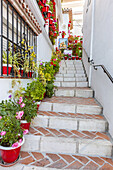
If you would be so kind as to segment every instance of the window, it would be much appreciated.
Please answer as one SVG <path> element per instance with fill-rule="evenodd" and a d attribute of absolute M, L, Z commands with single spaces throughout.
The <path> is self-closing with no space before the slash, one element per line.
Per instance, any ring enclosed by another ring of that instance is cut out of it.
<path fill-rule="evenodd" d="M 36 35 L 26 22 L 24 20 L 15 9 L 8 0 L 1 0 L 1 68 L 1 73 L 0 71 L 1 76 L 14 77 L 15 71 L 15 66 L 17 66 L 18 73 L 19 73 L 21 77 L 31 77 L 32 72 L 32 68 L 30 66 L 30 55 L 31 54 L 27 53 L 27 58 L 29 62 L 29 68 L 30 68 L 28 73 L 24 70 L 23 65 L 25 64 L 25 60 L 26 52 L 29 48 L 29 46 L 33 46 L 32 52 L 33 51 L 34 51 L 36 55 L 37 51 L 37 37 Z M 17 73 L 16 71 L 16 76 L 18 76 Z M 23 43 L 24 40 L 24 45 Z M 16 65 L 15 63 L 16 60 Z M 31 74 L 30 72 L 31 69 Z"/>

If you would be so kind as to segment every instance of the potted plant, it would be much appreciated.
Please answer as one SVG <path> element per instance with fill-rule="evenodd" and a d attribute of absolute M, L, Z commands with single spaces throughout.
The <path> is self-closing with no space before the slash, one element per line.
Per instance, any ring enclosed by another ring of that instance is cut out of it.
<path fill-rule="evenodd" d="M 65 31 L 62 31 L 62 38 L 64 38 L 66 34 Z"/>
<path fill-rule="evenodd" d="M 23 144 L 25 140 L 23 136 L 26 132 L 25 130 L 24 134 L 22 130 L 20 127 L 20 122 L 16 119 L 15 115 L 13 115 L 9 110 L 6 115 L 6 111 L 4 116 L 4 112 L 3 110 L 3 115 L 0 116 L 0 145 L 1 157 L 4 162 L 8 163 L 12 163 L 16 161 L 18 159 L 21 147 Z"/>
<path fill-rule="evenodd" d="M 75 56 L 72 56 L 72 60 L 75 60 Z"/>

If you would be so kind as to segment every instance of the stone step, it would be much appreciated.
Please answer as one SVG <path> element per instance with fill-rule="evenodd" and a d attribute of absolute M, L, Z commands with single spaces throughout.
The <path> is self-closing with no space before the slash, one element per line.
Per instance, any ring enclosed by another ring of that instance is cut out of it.
<path fill-rule="evenodd" d="M 34 120 L 33 118 L 32 125 L 33 127 L 37 126 L 49 128 L 64 129 L 73 130 L 88 131 L 92 131 L 103 132 L 107 131 L 108 127 L 107 121 L 105 119 L 102 115 L 98 115 L 80 114 L 69 113 L 59 112 L 52 112 L 46 111 L 48 112 L 42 111 L 38 111 L 37 116 Z"/>
<path fill-rule="evenodd" d="M 111 158 L 99 157 L 86 156 L 77 154 L 69 154 L 53 153 L 37 152 L 39 151 L 31 152 L 25 152 L 21 151 L 20 155 L 20 159 L 19 164 L 17 164 L 14 166 L 9 168 L 9 170 L 55 170 L 59 169 L 60 170 L 65 169 L 72 170 L 77 170 L 81 169 L 88 170 L 95 170 L 99 169 L 104 170 L 112 170 L 113 168 L 113 162 Z M 1 170 L 5 170 L 6 168 L 1 167 Z"/>
<path fill-rule="evenodd" d="M 36 151 L 43 152 L 52 152 L 54 151 L 56 153 L 79 154 L 97 156 L 109 156 L 109 158 L 112 154 L 112 144 L 110 140 L 110 138 L 106 133 L 96 132 L 83 131 L 73 130 L 59 129 L 47 128 L 36 126 L 38 127 L 32 127 L 29 132 L 29 134 L 25 136 L 25 142 L 22 147 L 22 151 L 32 152 Z"/>
<path fill-rule="evenodd" d="M 60 87 L 88 87 L 88 82 L 86 81 L 75 81 L 77 82 L 69 81 L 62 82 L 58 81 L 55 81 L 54 84 L 55 86 Z"/>
<path fill-rule="evenodd" d="M 67 74 L 65 73 L 70 74 L 76 73 L 75 74 L 77 73 L 78 74 L 84 74 L 84 70 L 73 70 L 75 71 L 71 70 L 67 69 L 69 70 L 59 70 L 59 73 L 63 74 Z"/>
<path fill-rule="evenodd" d="M 73 82 L 78 81 L 87 81 L 87 78 L 85 77 L 77 77 L 79 78 L 71 77 L 65 77 L 61 76 L 61 77 L 56 76 L 56 79 L 53 81 L 75 81 Z"/>
<path fill-rule="evenodd" d="M 102 107 L 98 104 L 96 100 L 92 98 L 86 98 L 70 97 L 53 97 L 51 98 L 45 98 L 41 104 L 39 108 L 40 111 L 49 111 L 58 112 L 73 113 L 90 114 L 101 114 L 102 110 Z"/>
<path fill-rule="evenodd" d="M 72 70 L 84 70 L 83 67 L 77 67 L 73 68 L 69 67 L 71 68 L 64 67 L 60 67 L 59 71 L 60 70 L 69 70 L 67 69 Z"/>
<path fill-rule="evenodd" d="M 82 97 L 86 98 L 93 97 L 93 90 L 89 88 L 72 88 L 68 87 L 70 88 L 60 87 L 57 89 L 55 89 L 55 96 L 59 96 L 72 97 Z"/>
<path fill-rule="evenodd" d="M 79 77 L 82 78 L 87 76 L 84 74 L 74 74 L 76 73 L 70 74 L 65 74 L 57 73 L 55 77 L 69 77 L 67 78 L 76 77 L 78 78 Z"/>

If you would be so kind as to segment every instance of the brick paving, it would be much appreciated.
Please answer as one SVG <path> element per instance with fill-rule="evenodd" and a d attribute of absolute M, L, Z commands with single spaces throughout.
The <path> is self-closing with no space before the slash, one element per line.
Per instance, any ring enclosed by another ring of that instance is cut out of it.
<path fill-rule="evenodd" d="M 93 98 L 85 98 L 71 97 L 58 97 L 54 96 L 51 98 L 46 98 L 42 101 L 44 102 L 57 103 L 64 103 L 71 104 L 86 105 L 93 105 L 98 106 L 99 105 L 95 99 Z"/>
<path fill-rule="evenodd" d="M 65 169 L 76 169 L 93 170 L 113 170 L 113 162 L 111 158 L 97 157 L 86 156 L 63 154 L 46 153 L 34 152 L 21 152 L 20 157 L 20 159 L 19 163 L 26 165 L 32 165 L 38 167 L 46 167 L 50 168 Z"/>
<path fill-rule="evenodd" d="M 104 133 L 100 132 L 93 132 L 85 131 L 71 130 L 61 129 L 57 129 L 42 127 L 36 126 L 38 127 L 30 127 L 29 134 L 37 135 L 42 136 L 58 137 L 76 138 L 77 140 L 77 138 L 80 139 L 90 139 L 95 140 L 99 139 L 104 140 L 110 140 L 110 137 L 106 134 L 108 133 L 102 132 Z"/>
<path fill-rule="evenodd" d="M 53 116 L 64 117 L 68 117 L 80 119 L 93 119 L 104 120 L 105 119 L 102 115 L 98 115 L 92 114 L 93 115 L 87 114 L 83 114 L 75 113 L 77 114 L 73 113 L 69 113 L 57 112 L 43 111 L 38 111 L 37 115 L 38 113 L 38 115 L 47 116 Z"/>

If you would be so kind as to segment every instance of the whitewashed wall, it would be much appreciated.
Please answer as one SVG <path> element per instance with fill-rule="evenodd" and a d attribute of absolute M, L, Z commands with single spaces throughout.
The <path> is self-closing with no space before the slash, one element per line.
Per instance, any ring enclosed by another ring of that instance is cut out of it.
<path fill-rule="evenodd" d="M 11 85 L 12 79 L 7 79 L 3 78 L 1 79 L 0 80 L 0 103 L 3 99 L 4 100 L 8 99 L 9 94 L 8 93 L 9 90 L 11 90 Z M 20 79 L 22 83 L 22 86 L 25 87 L 26 87 L 27 83 L 30 83 L 32 81 L 29 79 Z"/>
<path fill-rule="evenodd" d="M 112 76 L 113 78 L 113 18 L 113 1 L 111 0 L 102 0 L 104 1 L 99 0 L 95 0 L 95 8 L 94 25 L 93 54 L 93 59 L 96 65 L 97 64 L 103 64 Z M 91 87 L 94 89 L 96 98 L 100 103 L 103 107 L 103 113 L 109 123 L 109 131 L 113 138 L 113 85 L 101 68 L 98 68 L 97 72 L 93 69 L 92 68 L 91 81 Z M 84 34 L 84 46 L 89 55 L 90 47 L 90 39 L 91 35 L 90 31 L 91 21 L 91 10 L 87 13 L 84 12 L 84 30 L 83 28 Z M 83 58 L 83 62 L 84 60 L 86 70 L 88 70 L 89 66 L 88 62 L 87 64 L 87 59 L 84 54 Z"/>

